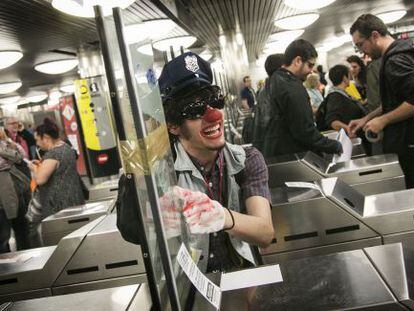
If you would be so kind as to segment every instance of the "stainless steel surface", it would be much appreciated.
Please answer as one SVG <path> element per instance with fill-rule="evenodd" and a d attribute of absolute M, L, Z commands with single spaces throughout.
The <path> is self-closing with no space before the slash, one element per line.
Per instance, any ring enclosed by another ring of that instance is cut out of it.
<path fill-rule="evenodd" d="M 392 154 L 380 155 L 356 159 L 331 165 L 328 161 L 317 155 L 311 152 L 283 157 L 268 159 L 269 179 L 269 187 L 273 188 L 283 185 L 287 181 L 315 181 L 323 178 L 338 177 L 361 192 L 366 195 L 396 191 L 405 189 L 405 183 L 404 176 L 396 156 Z"/>
<path fill-rule="evenodd" d="M 355 190 L 339 179 L 333 178 L 328 178 L 320 181 L 322 189 L 327 197 L 338 204 L 344 209 L 356 217 L 362 222 L 380 234 L 385 235 L 401 232 L 414 231 L 414 203 L 412 198 L 414 197 L 414 189 L 405 190 L 373 195 L 364 197 L 362 194 Z"/>
<path fill-rule="evenodd" d="M 397 301 L 370 261 L 362 250 L 355 250 L 341 253 L 294 260 L 280 264 L 283 282 L 276 283 L 223 292 L 222 297 L 221 310 L 287 310 L 292 311 L 301 310 L 381 310 L 385 311 L 400 310 L 406 310 Z M 192 310 L 210 310 L 210 306 L 198 306 Z"/>
<path fill-rule="evenodd" d="M 117 179 L 115 180 L 108 180 L 99 184 L 96 185 L 92 185 L 88 188 L 89 192 L 89 198 L 88 202 L 100 201 L 105 200 L 111 199 L 117 196 L 118 190 L 118 181 Z"/>
<path fill-rule="evenodd" d="M 115 203 L 115 199 L 81 205 L 67 208 L 62 210 L 57 213 L 46 218 L 42 222 L 42 234 L 44 245 L 48 246 L 51 245 L 56 245 L 63 237 L 88 223 L 93 220 L 111 211 Z"/>
<path fill-rule="evenodd" d="M 69 286 L 72 293 L 78 285 L 83 290 L 88 289 L 88 282 L 94 288 L 100 284 L 101 288 L 113 286 L 111 284 L 116 283 L 118 278 L 141 275 L 145 278 L 145 268 L 140 247 L 131 243 L 125 241 L 122 237 L 116 226 L 116 214 L 109 214 L 87 235 L 62 272 L 59 277 L 53 285 L 53 291 L 58 288 L 61 293 L 64 286 Z"/>
<path fill-rule="evenodd" d="M 365 252 L 393 292 L 399 301 L 411 309 L 414 309 L 414 250 L 403 246 L 401 243 L 380 246 L 382 247 L 373 247 L 364 249 Z"/>
<path fill-rule="evenodd" d="M 0 302 L 4 302 L 4 299 L 10 300 L 10 295 L 15 300 L 27 297 L 28 292 L 35 291 L 41 295 L 50 294 L 50 289 L 53 283 L 56 279 L 81 243 L 85 235 L 102 219 L 97 219 L 67 236 L 62 239 L 58 246 L 53 246 L 34 249 L 1 255 L 0 259 L 11 259 L 15 262 L 0 264 Z"/>
<path fill-rule="evenodd" d="M 85 310 L 92 311 L 109 311 L 118 310 L 122 311 L 133 310 L 141 310 L 143 311 L 150 310 L 151 303 L 148 299 L 148 290 L 145 286 L 139 285 L 128 285 L 130 286 L 125 286 L 79 293 L 60 296 L 42 298 L 16 302 L 9 307 L 9 310 L 18 311 L 35 311 L 39 310 L 46 311 L 53 311 L 57 310 L 62 311 Z"/>
<path fill-rule="evenodd" d="M 409 231 L 407 232 L 401 232 L 393 234 L 385 235 L 383 237 L 383 243 L 386 244 L 390 244 L 400 242 L 406 248 L 408 248 L 414 250 L 414 231 Z"/>
<path fill-rule="evenodd" d="M 275 238 L 269 247 L 261 249 L 262 255 L 274 255 L 270 259 L 274 260 L 294 258 L 299 254 L 302 256 L 308 256 L 321 253 L 332 252 L 343 249 L 339 246 L 335 248 L 335 244 L 358 241 L 358 243 L 349 243 L 345 249 L 351 249 L 353 244 L 356 248 L 380 244 L 380 239 L 378 234 L 352 215 L 345 211 L 332 201 L 327 198 L 319 191 L 314 189 L 294 188 L 284 186 L 271 190 L 272 196 L 272 217 L 275 230 Z M 339 193 L 340 197 L 348 195 L 345 193 Z M 363 196 L 361 195 L 361 204 L 363 208 Z"/>
<path fill-rule="evenodd" d="M 307 257 L 326 255 L 341 252 L 361 249 L 366 247 L 377 246 L 382 244 L 382 239 L 378 236 L 376 237 L 370 238 L 351 241 L 343 242 L 327 245 L 317 246 L 309 248 L 293 250 L 284 252 L 273 253 L 262 256 L 263 264 L 275 264 L 285 262 L 290 260 L 299 259 Z"/>
<path fill-rule="evenodd" d="M 352 154 L 352 158 L 357 158 L 366 156 L 366 153 L 364 147 L 363 147 L 361 138 L 357 137 L 351 139 L 353 145 Z M 338 132 L 336 131 L 329 131 L 324 133 L 322 134 L 330 139 L 336 139 Z"/>

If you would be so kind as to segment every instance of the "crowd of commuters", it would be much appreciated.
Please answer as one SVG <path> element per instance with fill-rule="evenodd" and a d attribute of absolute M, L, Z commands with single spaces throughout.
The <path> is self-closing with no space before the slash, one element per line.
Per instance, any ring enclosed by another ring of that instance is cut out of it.
<path fill-rule="evenodd" d="M 9 241 L 13 230 L 17 250 L 42 246 L 40 230 L 40 221 L 64 208 L 85 203 L 80 179 L 76 169 L 76 151 L 61 139 L 58 126 L 49 119 L 45 119 L 43 124 L 36 127 L 34 131 L 24 127 L 22 122 L 14 117 L 7 117 L 4 123 L 6 128 L 0 128 L 0 253 L 11 251 Z"/>

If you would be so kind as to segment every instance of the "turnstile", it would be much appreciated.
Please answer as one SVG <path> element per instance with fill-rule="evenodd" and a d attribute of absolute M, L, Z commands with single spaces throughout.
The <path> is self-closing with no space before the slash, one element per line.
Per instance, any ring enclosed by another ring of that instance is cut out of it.
<path fill-rule="evenodd" d="M 111 199 L 117 196 L 118 190 L 118 180 L 109 180 L 99 184 L 88 187 L 89 193 L 89 197 L 88 202 L 92 202 L 106 200 Z"/>
<path fill-rule="evenodd" d="M 386 243 L 400 242 L 409 247 L 413 245 L 414 237 L 414 203 L 412 199 L 414 195 L 414 189 L 367 196 L 362 194 L 342 181 L 338 178 L 328 178 L 312 183 L 318 189 L 308 188 L 290 188 L 286 186 L 272 189 L 272 215 L 276 236 L 272 243 L 269 247 L 261 249 L 264 263 L 280 262 L 284 260 L 354 249 Z"/>
<path fill-rule="evenodd" d="M 46 218 L 42 222 L 42 235 L 44 246 L 56 245 L 63 237 L 99 217 L 111 212 L 115 205 L 115 199 L 91 203 L 78 206 L 70 207 L 62 210 L 57 213 Z"/>
<path fill-rule="evenodd" d="M 321 256 L 298 259 L 280 263 L 280 269 L 283 281 L 264 285 L 256 285 L 245 288 L 223 291 L 220 310 L 279 310 L 300 311 L 304 310 L 315 311 L 343 310 L 398 311 L 408 310 L 407 295 L 398 295 L 394 284 L 388 280 L 383 271 L 387 270 L 397 285 L 403 285 L 405 280 L 411 281 L 412 275 L 408 277 L 409 269 L 405 267 L 406 273 L 400 273 L 404 268 L 399 260 L 400 256 L 399 252 L 389 253 L 386 248 L 390 245 L 385 245 Z M 214 310 L 205 300 L 197 294 L 196 299 L 196 307 L 192 310 Z M 379 267 L 372 255 L 375 251 L 378 261 L 384 262 L 386 268 Z M 404 259 L 412 264 L 414 257 L 404 251 Z M 210 276 L 215 283 L 220 284 L 219 276 Z M 391 245 L 397 249 L 399 244 Z M 396 279 L 403 275 L 407 278 Z M 412 282 L 408 287 L 413 287 Z"/>
<path fill-rule="evenodd" d="M 64 237 L 57 246 L 39 248 L 0 255 L 0 303 L 66 293 L 71 293 L 140 283 L 146 281 L 145 268 L 139 246 L 124 241 L 116 226 L 116 214 L 110 214 L 106 216 L 102 216 L 79 229 Z"/>
<path fill-rule="evenodd" d="M 7 310 L 16 311 L 41 311 L 48 310 L 71 311 L 77 310 L 100 311 L 151 311 L 152 302 L 147 284 L 139 284 L 91 291 L 79 293 L 34 299 L 9 303 Z"/>
<path fill-rule="evenodd" d="M 271 189 L 272 201 L 272 216 L 275 233 L 275 237 L 269 247 L 260 249 L 264 263 L 276 263 L 292 259 L 356 249 L 381 244 L 380 235 L 327 197 L 319 190 L 311 188 L 298 188 L 284 186 Z M 345 196 L 347 192 L 343 189 Z"/>
<path fill-rule="evenodd" d="M 399 191 L 366 196 L 353 189 L 339 179 L 331 178 L 332 179 L 321 180 L 320 183 L 322 190 L 328 198 L 340 205 L 342 208 L 381 235 L 385 243 L 389 243 L 402 242 L 403 244 L 414 248 L 414 199 L 414 189 L 410 189 Z"/>
<path fill-rule="evenodd" d="M 366 156 L 366 152 L 362 143 L 362 139 L 358 137 L 354 138 L 352 138 L 351 141 L 353 145 L 352 154 L 352 158 L 358 158 Z M 330 139 L 331 139 L 335 140 L 338 134 L 338 132 L 336 131 L 328 131 L 330 132 L 326 132 L 322 134 Z"/>
<path fill-rule="evenodd" d="M 378 155 L 374 156 L 355 159 L 345 162 L 337 163 L 332 165 L 326 160 L 312 152 L 308 152 L 304 154 L 295 154 L 276 157 L 267 160 L 269 172 L 269 187 L 273 188 L 284 185 L 285 181 L 313 181 L 331 177 L 338 177 L 345 182 L 355 188 L 362 193 L 366 195 L 396 191 L 405 189 L 405 184 L 404 175 L 399 164 L 397 156 L 393 154 Z"/>

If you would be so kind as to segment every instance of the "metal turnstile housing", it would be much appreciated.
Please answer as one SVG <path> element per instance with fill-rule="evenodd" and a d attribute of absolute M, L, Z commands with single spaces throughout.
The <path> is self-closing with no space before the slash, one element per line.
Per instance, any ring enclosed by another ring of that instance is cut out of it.
<path fill-rule="evenodd" d="M 93 202 L 97 201 L 108 200 L 113 198 L 117 196 L 118 190 L 118 180 L 108 180 L 98 184 L 88 187 L 89 193 L 89 197 L 88 202 Z"/>
<path fill-rule="evenodd" d="M 345 162 L 338 163 L 331 166 L 329 162 L 317 155 L 311 152 L 310 153 L 289 155 L 268 159 L 269 179 L 269 186 L 272 188 L 284 185 L 285 181 L 315 181 L 323 178 L 338 177 L 345 182 L 355 188 L 362 193 L 367 195 L 381 193 L 396 191 L 405 189 L 405 182 L 404 175 L 399 164 L 397 156 L 393 154 L 387 154 L 355 159 Z"/>
<path fill-rule="evenodd" d="M 354 138 L 352 138 L 351 141 L 353 145 L 352 154 L 352 158 L 357 158 L 364 157 L 366 156 L 366 152 L 362 143 L 362 139 L 358 137 Z M 331 139 L 335 140 L 338 134 L 338 132 L 336 131 L 327 131 L 329 132 L 325 132 L 322 134 L 330 139 Z"/>
<path fill-rule="evenodd" d="M 62 210 L 57 213 L 46 218 L 42 222 L 42 235 L 44 246 L 56 245 L 63 237 L 88 223 L 93 220 L 110 212 L 114 207 L 115 199 L 91 203 L 78 206 L 70 207 Z"/>
<path fill-rule="evenodd" d="M 286 186 L 272 189 L 272 215 L 275 232 L 275 238 L 269 247 L 260 249 L 264 263 L 274 263 L 292 259 L 356 249 L 381 244 L 381 239 L 378 233 L 371 229 L 358 219 L 342 209 L 334 202 L 329 199 L 316 189 L 300 188 L 291 188 Z"/>

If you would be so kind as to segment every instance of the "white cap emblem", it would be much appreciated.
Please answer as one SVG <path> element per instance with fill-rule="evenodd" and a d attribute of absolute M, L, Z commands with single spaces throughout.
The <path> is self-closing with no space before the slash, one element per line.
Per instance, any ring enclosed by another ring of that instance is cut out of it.
<path fill-rule="evenodd" d="M 195 55 L 189 56 L 189 55 L 184 58 L 186 66 L 186 69 L 190 71 L 195 73 L 196 72 L 200 69 L 199 68 L 197 57 Z"/>

